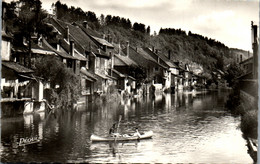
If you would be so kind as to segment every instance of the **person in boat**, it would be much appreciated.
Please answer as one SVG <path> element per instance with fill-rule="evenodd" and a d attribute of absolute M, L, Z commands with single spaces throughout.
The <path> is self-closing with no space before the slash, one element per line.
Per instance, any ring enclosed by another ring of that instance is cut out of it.
<path fill-rule="evenodd" d="M 137 136 L 139 139 L 141 136 L 141 135 L 138 130 L 138 128 L 136 126 L 135 133 L 134 132 L 133 136 Z"/>
<path fill-rule="evenodd" d="M 115 132 L 116 128 L 116 123 L 114 123 L 110 129 L 109 131 L 109 135 L 111 135 Z"/>
<path fill-rule="evenodd" d="M 109 131 L 109 135 L 112 137 L 119 137 L 120 136 L 119 133 L 116 132 L 117 129 L 116 124 L 115 122 L 110 129 Z"/>

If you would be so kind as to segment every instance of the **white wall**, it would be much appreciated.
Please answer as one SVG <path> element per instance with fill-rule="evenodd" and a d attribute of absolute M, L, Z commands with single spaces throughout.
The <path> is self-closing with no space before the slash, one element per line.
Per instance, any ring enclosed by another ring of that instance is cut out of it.
<path fill-rule="evenodd" d="M 10 61 L 10 42 L 8 41 L 2 40 L 1 47 L 1 56 L 2 60 L 9 61 Z"/>

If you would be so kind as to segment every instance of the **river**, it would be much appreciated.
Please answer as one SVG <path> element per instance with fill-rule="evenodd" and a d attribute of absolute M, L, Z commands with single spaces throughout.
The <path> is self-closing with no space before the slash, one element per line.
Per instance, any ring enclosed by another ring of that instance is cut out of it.
<path fill-rule="evenodd" d="M 77 110 L 67 111 L 58 111 L 50 114 L 40 113 L 13 118 L 1 118 L 1 145 L 0 150 L 1 162 L 78 162 L 83 162 L 100 163 L 109 162 L 152 163 L 159 162 L 182 163 L 254 163 L 247 152 L 246 142 L 239 128 L 240 117 L 233 115 L 223 107 L 228 97 L 228 91 L 204 91 L 202 92 L 187 92 L 172 94 L 161 94 L 151 97 L 127 99 L 103 103 L 99 102 L 94 103 L 88 106 L 79 106 Z M 122 117 L 119 130 L 122 133 L 130 133 L 134 131 L 135 127 L 138 127 L 140 132 L 151 130 L 154 132 L 153 138 L 145 140 L 120 143 L 116 142 L 106 143 L 92 143 L 89 138 L 93 133 L 103 136 L 107 135 L 109 129 L 114 122 L 118 121 L 120 114 Z M 39 137 L 41 142 L 25 146 L 18 146 L 17 143 L 20 139 L 28 137 Z"/>

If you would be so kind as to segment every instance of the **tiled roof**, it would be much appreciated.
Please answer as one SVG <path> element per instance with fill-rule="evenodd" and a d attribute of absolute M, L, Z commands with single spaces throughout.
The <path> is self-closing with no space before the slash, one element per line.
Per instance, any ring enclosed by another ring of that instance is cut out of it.
<path fill-rule="evenodd" d="M 133 48 L 129 47 L 129 58 L 131 58 L 133 60 L 140 66 L 148 67 L 149 65 L 149 60 L 144 57 L 135 51 Z M 125 48 L 121 51 L 126 54 L 127 54 L 127 48 Z"/>
<path fill-rule="evenodd" d="M 67 59 L 76 59 L 76 58 L 70 55 L 61 47 L 60 46 L 60 51 L 58 51 L 54 48 L 44 39 L 43 40 L 43 44 L 51 50 L 53 51 L 60 56 Z"/>
<path fill-rule="evenodd" d="M 145 58 L 147 59 L 145 60 L 148 60 L 152 62 L 157 64 L 158 65 L 163 68 L 167 68 L 161 64 L 158 63 L 157 60 L 156 60 L 149 55 L 143 48 L 139 48 L 138 50 L 138 54 L 139 53 Z"/>
<path fill-rule="evenodd" d="M 18 73 L 33 73 L 34 71 L 19 64 L 14 62 L 8 62 L 10 61 L 6 62 L 8 61 L 2 61 L 2 65 L 11 69 Z"/>
<path fill-rule="evenodd" d="M 70 47 L 69 43 L 68 43 L 63 39 L 61 39 L 61 45 L 60 46 L 64 49 L 67 54 L 70 52 Z M 80 54 L 75 51 L 74 50 L 74 54 L 73 58 L 79 60 L 83 61 L 87 61 L 87 60 L 84 56 Z"/>
<path fill-rule="evenodd" d="M 44 45 L 46 44 L 42 44 L 42 46 L 40 46 L 37 44 L 33 42 L 32 41 L 31 48 L 32 53 L 40 54 L 47 55 L 56 55 L 56 53 L 46 46 Z"/>
<path fill-rule="evenodd" d="M 134 61 L 128 57 L 127 56 L 119 55 L 115 55 L 115 61 L 114 65 L 121 66 L 129 66 L 133 65 L 137 66 L 138 64 Z"/>
<path fill-rule="evenodd" d="M 161 61 L 162 59 L 164 63 L 165 62 L 166 65 L 172 68 L 177 68 L 177 64 L 176 66 L 172 61 L 169 60 L 171 59 L 169 59 L 164 55 L 160 53 L 157 53 L 157 54 L 153 52 L 148 48 L 144 48 L 142 49 L 148 53 L 148 54 L 152 53 L 157 56 L 160 57 Z"/>
<path fill-rule="evenodd" d="M 115 47 L 110 43 L 104 39 L 93 36 L 91 37 L 96 40 L 98 42 L 103 45 L 105 45 L 109 47 L 113 47 L 111 48 Z"/>
<path fill-rule="evenodd" d="M 57 19 L 56 21 L 65 29 L 67 27 L 69 28 L 69 32 L 73 38 L 71 39 L 73 39 L 79 43 L 83 48 L 88 49 L 89 49 L 89 48 L 90 42 L 93 47 L 93 41 L 89 38 L 90 37 L 86 35 L 84 31 L 81 30 L 81 28 L 70 24 Z"/>
<path fill-rule="evenodd" d="M 99 47 L 98 46 L 91 38 L 92 36 L 87 35 L 79 26 L 80 25 L 75 26 L 71 24 L 67 23 L 57 19 L 56 21 L 64 30 L 67 26 L 69 29 L 70 36 L 69 37 L 75 41 L 75 47 L 79 52 L 83 54 L 84 53 L 82 49 L 82 48 L 86 50 L 90 51 L 90 44 L 91 46 L 91 51 L 92 51 L 96 54 L 101 56 L 99 57 L 105 57 L 109 58 L 108 54 L 106 53 L 101 49 L 100 48 L 100 52 L 98 51 Z M 97 42 L 101 42 L 111 46 L 113 47 L 113 45 L 109 43 L 104 40 L 99 38 Z M 96 36 L 95 38 L 97 38 Z"/>

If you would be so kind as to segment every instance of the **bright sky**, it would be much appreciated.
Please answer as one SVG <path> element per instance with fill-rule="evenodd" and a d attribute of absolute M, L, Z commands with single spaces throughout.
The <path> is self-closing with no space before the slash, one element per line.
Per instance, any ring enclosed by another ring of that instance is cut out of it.
<path fill-rule="evenodd" d="M 259 24 L 259 0 L 129 0 L 125 1 L 119 0 L 59 0 L 63 3 L 66 3 L 68 7 L 72 6 L 81 8 L 85 11 L 91 11 L 95 12 L 98 18 L 102 14 L 107 15 L 109 14 L 122 17 L 129 18 L 133 24 L 134 22 L 143 23 L 147 26 L 150 25 L 152 31 L 159 31 L 160 28 L 180 28 L 188 32 L 197 33 L 217 40 L 232 48 L 237 48 L 252 51 L 251 40 L 251 21 L 255 21 L 255 24 Z M 56 0 L 41 0 L 43 8 L 47 9 L 51 8 L 51 4 L 56 2 Z"/>

